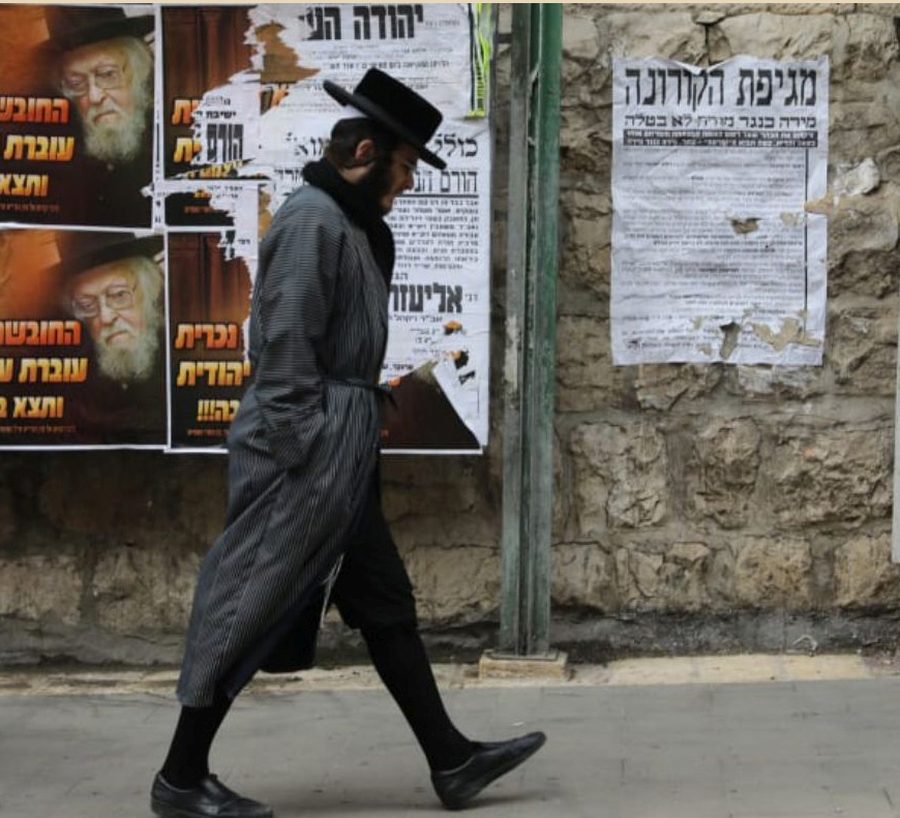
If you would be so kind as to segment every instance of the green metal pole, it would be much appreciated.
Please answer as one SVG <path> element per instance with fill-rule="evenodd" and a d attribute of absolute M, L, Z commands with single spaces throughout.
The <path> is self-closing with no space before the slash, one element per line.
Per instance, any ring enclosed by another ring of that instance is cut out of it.
<path fill-rule="evenodd" d="M 555 367 L 555 333 L 559 175 L 560 80 L 562 12 L 561 4 L 533 4 L 513 6 L 508 237 L 507 317 L 504 383 L 504 496 L 501 568 L 501 608 L 500 651 L 512 655 L 547 655 L 549 651 L 551 555 L 550 551 L 553 497 L 553 434 Z"/>

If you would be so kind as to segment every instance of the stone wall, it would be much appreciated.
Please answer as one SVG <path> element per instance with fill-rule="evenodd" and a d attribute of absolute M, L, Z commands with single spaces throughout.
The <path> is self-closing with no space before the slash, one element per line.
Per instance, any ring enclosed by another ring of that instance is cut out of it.
<path fill-rule="evenodd" d="M 580 657 L 601 658 L 613 653 L 847 647 L 892 643 L 900 604 L 900 570 L 889 561 L 900 216 L 900 4 L 899 5 L 565 6 L 557 393 L 557 487 L 554 517 L 554 641 Z M 704 65 L 742 53 L 775 58 L 805 58 L 827 53 L 831 60 L 830 186 L 839 195 L 820 205 L 830 212 L 828 325 L 824 366 L 813 368 L 669 365 L 612 367 L 609 340 L 611 57 L 661 56 Z M 0 663 L 62 658 L 93 662 L 177 662 L 197 564 L 222 524 L 226 484 L 224 458 L 136 452 L 4 453 L 0 461 Z M 469 657 L 495 640 L 499 591 L 502 408 L 494 397 L 491 446 L 483 458 L 390 457 L 384 463 L 386 509 L 418 590 L 420 617 L 433 646 Z M 508 44 L 501 44 L 497 67 L 497 133 L 493 284 L 494 395 L 498 395 L 502 347 Z M 326 655 L 345 655 L 359 644 L 332 619 L 322 639 Z M 501 11 L 501 33 L 509 30 L 509 8 Z"/>
<path fill-rule="evenodd" d="M 598 641 L 613 649 L 788 648 L 796 642 L 847 646 L 891 640 L 900 587 L 900 568 L 890 564 L 890 533 L 900 211 L 900 5 L 851 4 L 781 5 L 568 6 L 565 14 L 562 152 L 562 263 L 559 292 L 557 434 L 562 461 L 555 543 L 555 595 L 561 641 Z M 823 367 L 653 365 L 612 368 L 609 339 L 611 58 L 656 56 L 705 65 L 739 55 L 801 60 L 827 54 L 831 62 L 829 196 L 814 206 L 829 214 L 827 339 Z"/>

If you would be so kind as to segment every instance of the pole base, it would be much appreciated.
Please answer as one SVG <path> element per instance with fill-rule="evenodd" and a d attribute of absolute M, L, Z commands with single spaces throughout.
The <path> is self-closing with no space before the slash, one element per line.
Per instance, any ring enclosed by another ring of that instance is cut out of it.
<path fill-rule="evenodd" d="M 489 650 L 483 653 L 479 661 L 478 670 L 478 679 L 542 679 L 563 681 L 569 679 L 571 675 L 567 662 L 567 654 L 558 650 L 545 654 L 521 656 Z"/>

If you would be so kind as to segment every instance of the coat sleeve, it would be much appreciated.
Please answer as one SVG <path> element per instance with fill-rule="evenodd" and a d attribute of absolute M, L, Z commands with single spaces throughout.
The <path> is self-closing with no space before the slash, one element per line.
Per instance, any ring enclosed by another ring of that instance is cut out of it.
<path fill-rule="evenodd" d="M 339 220 L 322 206 L 309 206 L 308 201 L 305 206 L 283 208 L 261 248 L 259 290 L 255 295 L 256 306 L 253 317 L 258 323 L 261 345 L 255 369 L 255 391 L 273 457 L 285 470 L 303 465 L 323 425 L 322 377 L 316 355 L 317 342 L 325 332 L 333 306 L 336 281 L 345 243 L 345 236 Z"/>

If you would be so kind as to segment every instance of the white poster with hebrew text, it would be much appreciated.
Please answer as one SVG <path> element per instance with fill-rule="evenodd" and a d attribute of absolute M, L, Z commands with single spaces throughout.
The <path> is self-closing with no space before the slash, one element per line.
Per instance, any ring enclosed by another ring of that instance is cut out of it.
<path fill-rule="evenodd" d="M 807 206 L 826 195 L 828 136 L 828 60 L 786 62 L 742 56 L 708 68 L 657 58 L 614 60 L 612 199 L 613 203 L 611 325 L 613 360 L 616 365 L 673 362 L 808 365 L 821 365 L 824 342 L 826 289 L 826 219 Z"/>

